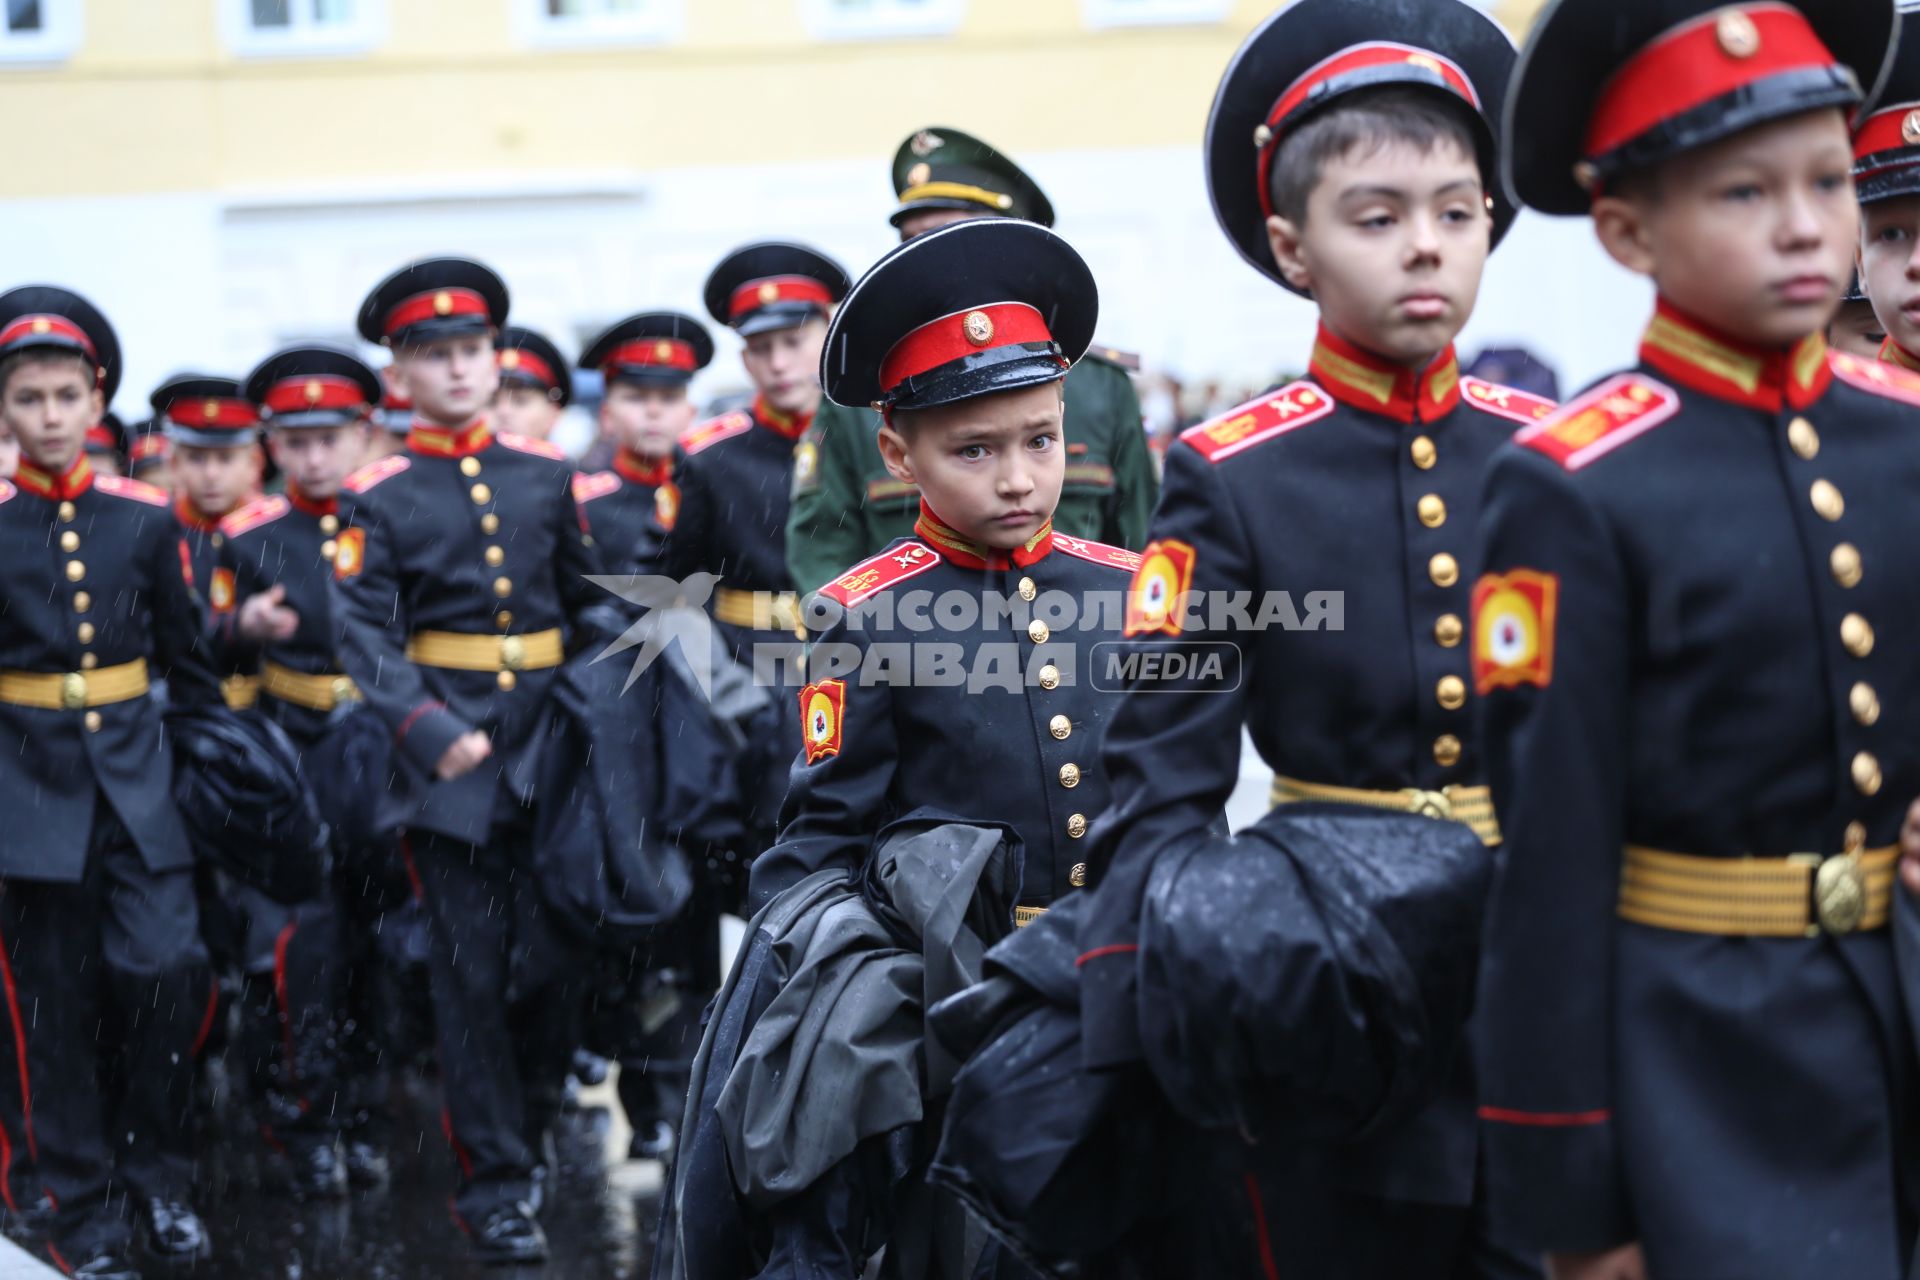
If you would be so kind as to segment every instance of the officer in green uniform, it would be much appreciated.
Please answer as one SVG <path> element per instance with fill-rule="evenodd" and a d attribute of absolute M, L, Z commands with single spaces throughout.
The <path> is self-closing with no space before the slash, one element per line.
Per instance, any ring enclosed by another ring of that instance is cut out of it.
<path fill-rule="evenodd" d="M 809 593 L 911 531 L 920 509 L 918 489 L 889 476 L 876 443 L 877 415 L 865 408 L 848 408 L 825 401 L 796 453 L 786 546 L 789 568 L 798 591 Z M 1139 549 L 1158 495 L 1158 478 L 1143 430 L 1139 403 L 1128 373 L 1138 369 L 1138 358 L 1096 344 L 1065 379 L 1066 476 L 1054 524 L 1059 533 Z M 889 219 L 905 240 L 948 223 L 982 217 L 1013 217 L 1052 227 L 1055 212 L 1043 191 L 1013 161 L 984 142 L 956 129 L 937 127 L 920 130 L 900 145 L 893 160 L 892 179 L 901 204 Z"/>

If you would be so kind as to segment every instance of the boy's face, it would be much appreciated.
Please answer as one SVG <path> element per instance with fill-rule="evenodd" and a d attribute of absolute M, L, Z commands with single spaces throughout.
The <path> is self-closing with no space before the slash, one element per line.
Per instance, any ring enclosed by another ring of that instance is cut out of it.
<path fill-rule="evenodd" d="M 821 395 L 819 380 L 820 359 L 827 331 L 827 321 L 817 315 L 801 325 L 749 336 L 742 354 L 743 364 L 757 391 L 778 411 L 787 414 L 810 414 L 817 409 Z"/>
<path fill-rule="evenodd" d="M 361 423 L 352 426 L 287 428 L 271 431 L 268 442 L 273 458 L 291 484 L 307 497 L 324 500 L 336 495 L 345 476 L 360 464 L 365 451 L 367 426 Z"/>
<path fill-rule="evenodd" d="M 1862 205 L 1861 273 L 1874 315 L 1900 348 L 1910 353 L 1920 353 L 1920 196 L 1909 196 Z"/>
<path fill-rule="evenodd" d="M 550 398 L 544 390 L 521 386 L 501 385 L 493 397 L 491 415 L 492 423 L 498 430 L 544 440 L 550 437 L 563 409 Z"/>
<path fill-rule="evenodd" d="M 397 350 L 391 368 L 397 387 L 411 398 L 415 415 L 441 427 L 463 427 L 485 412 L 498 387 L 499 377 L 491 332 L 435 340 Z"/>
<path fill-rule="evenodd" d="M 930 208 L 915 211 L 902 218 L 898 228 L 900 239 L 903 243 L 919 235 L 954 223 L 971 220 L 988 215 L 983 212 L 977 213 L 967 210 Z"/>
<path fill-rule="evenodd" d="M 215 518 L 226 516 L 256 491 L 261 477 L 261 460 L 257 446 L 251 444 L 234 447 L 206 447 L 176 443 L 172 451 L 171 462 L 178 489 L 202 515 Z"/>
<path fill-rule="evenodd" d="M 1631 270 L 1651 277 L 1664 299 L 1729 336 L 1760 347 L 1785 347 L 1825 327 L 1850 276 L 1859 216 L 1851 178 L 1852 150 L 1842 113 L 1831 108 L 1770 123 L 1669 161 L 1630 193 L 1596 199 L 1593 210 L 1596 232 L 1611 255 Z"/>
<path fill-rule="evenodd" d="M 27 460 L 54 474 L 63 474 L 82 452 L 87 430 L 101 419 L 106 408 L 91 368 L 78 358 L 58 356 L 46 359 L 28 358 L 15 367 L 0 392 L 0 419 Z"/>
<path fill-rule="evenodd" d="M 1063 403 L 1061 385 L 1057 382 L 976 397 L 950 405 L 913 411 L 904 431 L 882 426 L 878 441 L 890 475 L 916 485 L 939 518 L 968 540 L 1001 550 L 1024 546 L 1052 516 L 1058 503 L 1064 477 L 1065 451 L 1062 439 Z"/>
<path fill-rule="evenodd" d="M 1276 215 L 1268 221 L 1269 242 L 1288 282 L 1311 293 L 1328 328 L 1345 339 L 1386 359 L 1412 366 L 1424 365 L 1446 348 L 1471 316 L 1491 244 L 1492 225 L 1477 159 L 1451 140 L 1441 140 L 1425 151 L 1410 142 L 1391 140 L 1329 159 L 1308 199 L 1306 219 L 1300 226 Z"/>
<path fill-rule="evenodd" d="M 603 430 L 618 446 L 645 457 L 666 457 L 678 438 L 693 425 L 695 409 L 685 384 L 648 386 L 616 381 L 608 386 L 599 413 Z"/>
<path fill-rule="evenodd" d="M 1877 317 L 1870 301 L 1842 302 L 1828 326 L 1828 341 L 1833 348 L 1869 359 L 1876 359 L 1886 335 Z"/>

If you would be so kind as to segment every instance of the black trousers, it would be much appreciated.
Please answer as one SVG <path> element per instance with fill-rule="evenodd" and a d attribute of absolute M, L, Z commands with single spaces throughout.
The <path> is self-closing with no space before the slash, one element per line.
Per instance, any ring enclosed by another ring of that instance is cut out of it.
<path fill-rule="evenodd" d="M 199 928 L 192 871 L 153 872 L 146 867 L 123 825 L 104 800 L 99 805 L 83 878 L 78 884 L 10 879 L 0 883 L 0 977 L 23 1097 L 20 1134 L 8 1137 L 16 1154 L 23 1143 L 57 1209 L 50 1236 L 57 1251 L 78 1256 L 102 1245 L 122 1245 L 130 1233 L 127 1196 L 187 1199 L 193 1174 L 192 1109 L 194 1058 L 213 1022 L 215 991 Z M 102 1088 L 102 1052 L 117 1047 L 123 1055 L 118 1089 Z"/>
<path fill-rule="evenodd" d="M 333 1141 L 343 1111 L 336 1025 L 346 973 L 341 910 L 330 887 L 311 901 L 283 904 L 249 885 L 229 881 L 224 897 L 242 926 L 239 962 L 244 985 L 241 1006 L 241 1040 L 259 1108 L 263 1137 L 276 1148 L 286 1149 Z"/>
<path fill-rule="evenodd" d="M 639 1132 L 659 1120 L 678 1128 L 686 1100 L 693 1061 L 701 1042 L 703 1013 L 719 989 L 720 908 L 716 886 L 701 879 L 686 916 L 657 932 L 650 946 L 601 957 L 601 981 L 588 1028 L 588 1048 L 620 1062 L 618 1093 L 630 1124 Z"/>
<path fill-rule="evenodd" d="M 582 1014 L 591 980 L 591 958 L 542 904 L 531 873 L 530 823 L 524 810 L 509 825 L 496 823 L 490 843 L 482 846 L 424 833 L 415 834 L 410 845 L 430 919 L 430 964 L 449 1142 L 459 1169 L 455 1208 L 465 1227 L 476 1228 L 491 1209 L 528 1198 L 543 1136 L 558 1113 L 574 1048 L 581 1043 Z"/>

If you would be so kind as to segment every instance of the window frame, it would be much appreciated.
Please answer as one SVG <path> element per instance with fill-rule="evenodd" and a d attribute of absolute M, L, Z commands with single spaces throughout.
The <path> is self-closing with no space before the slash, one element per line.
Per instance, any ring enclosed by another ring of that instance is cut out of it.
<path fill-rule="evenodd" d="M 672 44 L 684 36 L 686 0 L 646 0 L 647 8 L 639 15 L 592 14 L 581 18 L 561 18 L 547 13 L 545 0 L 513 0 L 513 15 L 516 38 L 522 46 L 535 49 L 580 49 L 611 46 L 639 46 Z"/>
<path fill-rule="evenodd" d="M 927 0 L 924 13 L 904 13 L 893 8 L 901 0 L 873 0 L 883 7 L 879 13 L 849 13 L 839 8 L 834 0 L 799 0 L 803 23 L 809 35 L 818 40 L 873 40 L 939 37 L 957 30 L 966 17 L 966 0 Z"/>
<path fill-rule="evenodd" d="M 43 26 L 34 33 L 15 33 L 0 19 L 0 65 L 21 66 L 53 64 L 70 60 L 78 50 L 84 38 L 84 0 L 40 0 Z"/>
<path fill-rule="evenodd" d="M 285 30 L 264 30 L 252 24 L 250 0 L 221 0 L 221 22 L 226 49 L 237 57 L 249 59 L 342 57 L 366 54 L 382 44 L 388 35 L 388 0 L 354 0 L 355 16 L 347 23 L 317 25 L 299 18 L 295 5 L 312 4 L 314 0 L 289 0 L 293 20 Z"/>
<path fill-rule="evenodd" d="M 1211 25 L 1223 22 L 1230 18 L 1234 7 L 1233 0 L 1081 0 L 1082 23 L 1090 29 L 1102 30 L 1181 25 Z"/>

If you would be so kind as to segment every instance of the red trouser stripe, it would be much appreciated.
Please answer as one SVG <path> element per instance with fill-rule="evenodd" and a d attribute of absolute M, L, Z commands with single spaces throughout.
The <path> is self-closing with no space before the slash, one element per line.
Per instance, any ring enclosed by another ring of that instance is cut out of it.
<path fill-rule="evenodd" d="M 1257 1244 L 1264 1278 L 1268 1280 L 1280 1280 L 1274 1256 L 1263 1201 L 1255 1175 L 1248 1171 L 1244 1176 L 1244 1183 L 1255 1227 Z"/>
<path fill-rule="evenodd" d="M 14 1036 L 21 1097 L 23 1121 L 29 1152 L 37 1161 L 37 1143 L 32 1120 L 32 1102 L 27 1044 L 9 952 L 4 936 L 0 936 L 0 983 L 3 983 L 8 1015 Z M 11 1150 L 9 1143 L 6 1172 L 10 1173 Z M 8 1191 L 8 1205 L 12 1208 L 11 1195 Z"/>
<path fill-rule="evenodd" d="M 302 1112 L 310 1110 L 310 1102 L 298 1088 L 299 1082 L 293 1025 L 295 1013 L 289 1001 L 286 960 L 288 947 L 298 929 L 298 922 L 288 922 L 279 932 L 275 940 L 274 989 L 281 1020 L 281 1037 L 289 1084 L 293 1089 Z"/>

